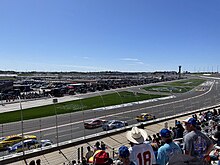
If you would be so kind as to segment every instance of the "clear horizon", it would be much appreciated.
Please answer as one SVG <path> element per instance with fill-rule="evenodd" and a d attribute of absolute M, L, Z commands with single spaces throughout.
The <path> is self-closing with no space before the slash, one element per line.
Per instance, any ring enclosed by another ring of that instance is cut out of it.
<path fill-rule="evenodd" d="M 0 3 L 0 19 L 1 23 L 0 30 L 0 70 L 25 71 L 62 72 L 91 72 L 108 71 L 131 72 L 178 71 L 178 66 L 182 65 L 182 71 L 197 72 L 219 72 L 220 50 L 220 1 L 216 0 L 209 1 L 201 0 L 187 0 L 183 1 L 171 0 L 122 0 L 118 1 L 114 0 L 67 0 L 63 1 L 51 0 L 44 1 L 44 0 L 33 1 L 25 0 L 2 0 Z"/>

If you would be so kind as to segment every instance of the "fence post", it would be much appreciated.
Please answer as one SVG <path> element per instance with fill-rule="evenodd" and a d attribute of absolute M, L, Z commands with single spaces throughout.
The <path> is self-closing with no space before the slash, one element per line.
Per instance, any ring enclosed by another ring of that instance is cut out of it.
<path fill-rule="evenodd" d="M 77 155 L 78 155 L 77 160 L 78 163 L 80 160 L 80 148 L 76 149 L 78 150 Z"/>
<path fill-rule="evenodd" d="M 81 147 L 81 163 L 83 159 L 83 147 Z"/>
<path fill-rule="evenodd" d="M 114 158 L 115 152 L 113 147 L 113 149 L 113 160 Z"/>

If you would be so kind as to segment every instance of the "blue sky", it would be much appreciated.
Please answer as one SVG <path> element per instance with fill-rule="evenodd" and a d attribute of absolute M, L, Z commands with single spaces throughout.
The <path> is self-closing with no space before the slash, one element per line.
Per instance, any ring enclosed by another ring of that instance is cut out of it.
<path fill-rule="evenodd" d="M 140 71 L 150 72 L 153 71 L 178 71 L 178 66 L 181 65 L 183 71 L 220 71 L 220 0 L 128 0 L 20 0 L 0 0 L 0 70 L 31 71 L 125 71 L 133 72 Z"/>

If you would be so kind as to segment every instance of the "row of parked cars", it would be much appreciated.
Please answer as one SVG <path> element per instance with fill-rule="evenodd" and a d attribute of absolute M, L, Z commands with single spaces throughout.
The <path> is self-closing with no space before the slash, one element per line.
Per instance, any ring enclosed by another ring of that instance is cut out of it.
<path fill-rule="evenodd" d="M 118 128 L 122 128 L 123 127 L 128 126 L 128 125 L 127 121 L 115 120 L 110 120 L 108 121 L 97 118 L 95 119 L 86 120 L 84 123 L 84 128 L 86 129 L 90 129 L 95 128 L 102 127 L 103 131 L 106 131 Z M 151 120 L 155 119 L 155 116 L 151 115 L 153 114 L 146 113 L 142 113 L 142 114 L 136 117 L 136 119 L 138 122 L 142 122 Z"/>
<path fill-rule="evenodd" d="M 0 151 L 8 151 L 10 153 L 16 152 L 20 152 L 24 151 L 38 148 L 43 147 L 49 146 L 52 145 L 52 141 L 48 140 L 37 140 L 37 137 L 34 135 L 24 135 L 22 141 L 22 136 L 20 135 L 10 135 L 12 136 L 1 137 L 0 140 Z"/>

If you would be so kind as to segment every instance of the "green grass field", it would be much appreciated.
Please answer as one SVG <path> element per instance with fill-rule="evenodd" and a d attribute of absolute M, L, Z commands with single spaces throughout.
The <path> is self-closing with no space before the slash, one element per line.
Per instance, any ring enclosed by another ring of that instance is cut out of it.
<path fill-rule="evenodd" d="M 197 79 L 190 79 L 188 80 L 184 80 L 175 82 L 165 83 L 163 85 L 155 86 L 144 87 L 143 89 L 145 89 L 147 91 L 161 92 L 176 93 L 184 93 L 191 90 L 197 86 L 201 84 L 207 80 Z"/>
<path fill-rule="evenodd" d="M 193 87 L 193 88 L 205 82 L 207 80 L 201 79 L 189 79 L 185 80 L 179 81 L 174 82 L 166 83 L 163 85 L 176 86 L 181 86 L 179 87 L 183 86 L 181 87 L 185 86 L 183 87 L 188 86 Z"/>
<path fill-rule="evenodd" d="M 79 111 L 107 106 L 116 105 L 124 103 L 134 102 L 139 101 L 168 96 L 166 95 L 153 95 L 138 93 L 135 95 L 131 92 L 121 92 L 119 93 L 108 94 L 106 95 L 93 97 L 84 99 L 71 101 L 62 103 L 58 103 L 55 105 L 50 105 L 38 107 L 27 109 L 22 110 L 23 115 L 23 119 L 25 120 L 44 117 L 48 116 L 52 116 L 56 114 L 61 114 L 69 113 Z M 4 113 L 0 113 L 0 123 L 7 123 L 21 120 L 21 111 L 19 110 L 17 111 L 10 112 Z M 55 112 L 56 109 L 56 113 Z"/>

